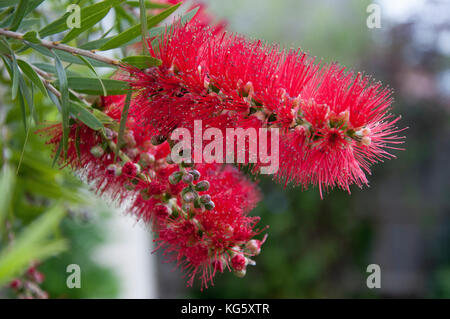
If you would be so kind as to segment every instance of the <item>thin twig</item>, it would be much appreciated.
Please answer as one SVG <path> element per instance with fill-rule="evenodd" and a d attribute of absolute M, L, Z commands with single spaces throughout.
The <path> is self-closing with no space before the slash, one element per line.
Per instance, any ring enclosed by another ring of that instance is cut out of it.
<path fill-rule="evenodd" d="M 119 65 L 120 61 L 115 59 L 109 58 L 95 53 L 91 51 L 77 48 L 62 44 L 57 41 L 53 42 L 45 40 L 40 40 L 38 44 L 44 47 L 51 49 L 56 49 L 68 52 L 74 55 L 81 55 L 102 62 L 112 65 Z M 0 27 L 0 34 L 10 38 L 14 38 L 23 41 L 27 41 L 23 37 L 24 34 L 7 30 Z"/>

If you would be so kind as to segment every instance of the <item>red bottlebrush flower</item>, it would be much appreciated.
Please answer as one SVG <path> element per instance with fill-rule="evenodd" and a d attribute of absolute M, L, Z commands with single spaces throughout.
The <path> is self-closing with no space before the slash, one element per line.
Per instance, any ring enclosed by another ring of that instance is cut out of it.
<path fill-rule="evenodd" d="M 134 161 L 124 161 L 124 165 L 114 162 L 115 150 L 107 147 L 99 157 L 91 152 L 93 146 L 102 145 L 102 133 L 91 130 L 81 123 L 74 123 L 70 130 L 68 153 L 66 164 L 79 172 L 81 177 L 91 183 L 99 194 L 108 195 L 119 203 L 128 205 L 128 211 L 144 221 L 151 223 L 156 234 L 156 240 L 159 249 L 164 249 L 166 254 L 171 256 L 188 273 L 188 284 L 192 285 L 195 278 L 200 278 L 203 288 L 212 283 L 217 270 L 222 271 L 227 268 L 233 251 L 237 248 L 244 250 L 247 243 L 261 232 L 255 228 L 259 218 L 246 215 L 260 199 L 259 193 L 254 184 L 249 181 L 234 167 L 215 164 L 202 164 L 188 170 L 193 178 L 182 178 L 173 186 L 169 177 L 180 169 L 177 164 L 169 164 L 166 159 L 171 150 L 168 142 L 155 146 L 149 143 L 150 138 L 145 134 L 145 130 L 135 125 L 136 121 L 128 121 L 127 130 L 135 139 L 135 147 L 139 153 L 136 157 L 142 165 L 139 169 Z M 50 136 L 49 142 L 56 148 L 61 139 L 61 126 L 53 126 L 44 131 Z M 104 106 L 107 114 L 115 114 L 115 108 L 121 110 L 122 106 L 115 100 Z M 79 152 L 77 152 L 76 135 L 80 136 Z M 191 193 L 192 200 L 185 201 L 185 193 Z M 117 136 L 112 134 L 111 144 L 117 143 Z M 220 260 L 222 264 L 219 268 L 215 262 Z"/>
<path fill-rule="evenodd" d="M 130 111 L 143 129 L 144 134 L 169 136 L 175 128 L 182 127 L 193 131 L 194 120 L 203 120 L 203 127 L 215 127 L 225 132 L 226 128 L 280 128 L 279 171 L 274 175 L 277 180 L 307 187 L 311 184 L 319 186 L 320 190 L 337 187 L 350 191 L 349 186 L 355 184 L 360 187 L 368 182 L 366 176 L 370 171 L 370 165 L 394 156 L 389 153 L 389 149 L 396 149 L 402 138 L 397 135 L 401 130 L 395 127 L 398 119 L 388 113 L 392 102 L 390 89 L 383 88 L 380 83 L 374 83 L 369 77 L 349 71 L 335 64 L 315 64 L 313 59 L 303 52 L 281 50 L 276 46 L 268 46 L 259 41 L 250 41 L 237 35 L 212 35 L 207 28 L 194 21 L 184 26 L 179 26 L 162 40 L 152 54 L 163 61 L 161 66 L 142 71 L 130 69 L 130 84 L 140 93 L 135 96 Z M 263 166 L 257 162 L 257 168 Z"/>
<path fill-rule="evenodd" d="M 132 162 L 126 162 L 123 167 L 122 169 L 122 173 L 127 176 L 127 177 L 132 178 L 136 177 L 138 170 L 136 164 Z"/>
<path fill-rule="evenodd" d="M 157 182 L 150 182 L 148 186 L 148 191 L 150 195 L 159 195 L 163 193 L 167 187 L 162 184 L 163 183 Z"/>
<path fill-rule="evenodd" d="M 155 216 L 160 220 L 165 220 L 169 215 L 169 209 L 164 205 L 156 205 L 154 211 Z"/>

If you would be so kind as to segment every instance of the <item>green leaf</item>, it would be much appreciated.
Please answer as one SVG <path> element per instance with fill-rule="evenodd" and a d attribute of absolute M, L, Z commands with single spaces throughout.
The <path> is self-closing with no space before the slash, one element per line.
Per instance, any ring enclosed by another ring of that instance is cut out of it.
<path fill-rule="evenodd" d="M 67 23 L 67 19 L 71 12 L 66 12 L 62 17 L 49 24 L 39 31 L 39 34 L 41 38 L 64 31 L 68 29 Z M 116 6 L 122 3 L 125 0 L 107 0 L 85 7 L 80 10 L 80 14 L 82 19 L 86 19 L 90 16 L 97 14 L 100 11 L 108 7 L 112 6 Z"/>
<path fill-rule="evenodd" d="M 8 43 L 2 38 L 0 38 L 0 53 L 7 55 L 11 53 L 11 50 Z"/>
<path fill-rule="evenodd" d="M 115 162 L 119 151 L 121 148 L 123 144 L 123 135 L 125 130 L 127 118 L 128 118 L 128 113 L 131 100 L 132 90 L 128 90 L 125 101 L 121 116 L 119 129 L 117 143 L 116 150 L 114 158 L 114 162 Z"/>
<path fill-rule="evenodd" d="M 145 3 L 145 8 L 148 9 L 164 9 L 170 7 L 170 4 L 162 3 L 157 3 L 148 1 L 144 1 Z M 140 6 L 140 1 L 127 1 L 124 3 L 132 7 L 136 7 L 136 8 Z"/>
<path fill-rule="evenodd" d="M 78 47 L 85 50 L 94 50 L 99 48 L 104 44 L 113 38 L 111 37 L 105 37 L 107 38 L 103 38 L 91 41 L 83 44 Z"/>
<path fill-rule="evenodd" d="M 12 23 L 10 27 L 10 30 L 15 31 L 17 30 L 21 23 L 26 13 L 26 12 L 28 5 L 29 0 L 20 0 L 20 1 L 15 11 L 14 17 Z"/>
<path fill-rule="evenodd" d="M 102 46 L 99 50 L 108 50 L 116 48 L 121 46 L 132 40 L 140 35 L 141 27 L 141 23 L 128 29 L 114 37 Z M 153 27 L 162 21 L 174 12 L 181 4 L 177 4 L 154 16 L 147 18 L 147 27 L 149 28 Z"/>
<path fill-rule="evenodd" d="M 12 79 L 12 98 L 13 100 L 16 98 L 18 90 L 19 84 L 19 77 L 21 77 L 21 74 L 18 67 L 16 59 L 14 55 L 12 55 L 12 65 L 13 75 L 11 81 Z"/>
<path fill-rule="evenodd" d="M 155 66 L 160 66 L 162 63 L 162 61 L 156 58 L 149 56 L 130 56 L 123 59 L 122 58 L 122 62 L 129 64 L 136 67 L 140 69 L 143 69 Z"/>
<path fill-rule="evenodd" d="M 1 196 L 0 197 L 0 228 L 2 227 L 4 219 L 10 207 L 11 202 L 14 188 L 15 184 L 15 176 L 12 171 L 12 170 L 8 165 L 4 165 L 2 170 L 0 173 L 0 192 Z"/>
<path fill-rule="evenodd" d="M 52 166 L 53 167 L 54 167 L 59 158 L 63 148 L 63 143 L 62 139 L 61 139 L 55 154 L 53 159 Z"/>
<path fill-rule="evenodd" d="M 93 95 L 103 95 L 103 89 L 101 85 L 98 80 L 94 78 L 78 77 L 68 77 L 68 84 L 70 88 L 78 92 Z M 101 79 L 107 91 L 107 95 L 116 95 L 125 94 L 127 91 L 128 83 L 123 81 L 108 79 Z M 59 86 L 59 81 L 55 81 L 54 84 Z"/>
<path fill-rule="evenodd" d="M 47 93 L 47 92 L 44 84 L 39 76 L 34 70 L 26 61 L 19 59 L 18 58 L 17 62 L 20 68 L 25 74 L 28 78 L 46 97 Z"/>
<path fill-rule="evenodd" d="M 26 44 L 29 46 L 40 53 L 46 56 L 51 57 L 53 58 L 55 53 L 61 60 L 62 61 L 67 62 L 75 64 L 84 64 L 79 58 L 67 52 L 55 49 L 54 49 L 53 53 L 49 49 L 38 44 L 28 43 Z M 103 62 L 95 60 L 90 58 L 86 58 L 93 66 L 98 67 L 116 68 L 117 66 L 113 65 Z"/>
<path fill-rule="evenodd" d="M 27 15 L 39 6 L 44 0 L 31 0 L 28 5 L 26 11 L 25 15 Z"/>
<path fill-rule="evenodd" d="M 59 85 L 58 85 L 61 96 L 61 109 L 63 132 L 63 142 L 64 158 L 66 158 L 68 147 L 68 137 L 70 128 L 69 127 L 69 89 L 67 76 L 65 70 L 59 57 L 55 53 L 54 57 L 55 61 L 55 66 L 57 73 Z"/>
<path fill-rule="evenodd" d="M 104 127 L 100 120 L 95 117 L 86 107 L 78 103 L 72 102 L 70 104 L 70 113 L 89 127 L 94 130 L 99 130 L 103 128 Z"/>
<path fill-rule="evenodd" d="M 20 1 L 18 0 L 4 0 L 0 2 L 0 8 L 6 7 L 10 7 L 15 5 Z"/>
<path fill-rule="evenodd" d="M 98 74 L 95 69 L 89 62 L 89 61 L 82 56 L 80 55 L 77 56 L 91 69 L 91 70 L 95 75 L 99 81 L 102 87 L 104 97 L 105 96 L 107 95 L 107 93 L 106 89 L 101 78 Z"/>
<path fill-rule="evenodd" d="M 108 8 L 101 10 L 97 13 L 90 16 L 84 17 L 82 18 L 80 23 L 82 27 L 78 28 L 74 28 L 69 32 L 66 35 L 62 40 L 61 43 L 66 43 L 74 39 L 80 34 L 86 31 L 91 28 L 100 21 L 107 15 L 109 11 L 112 6 L 108 7 Z"/>
<path fill-rule="evenodd" d="M 29 42 L 34 43 L 40 43 L 41 41 L 39 40 L 37 36 L 37 32 L 35 31 L 29 31 L 23 35 L 23 39 Z"/>
<path fill-rule="evenodd" d="M 33 88 L 32 84 L 29 88 L 22 76 L 19 79 L 19 83 L 20 93 L 22 94 L 26 101 L 30 111 L 30 113 L 33 117 L 36 124 L 37 122 L 37 116 L 34 107 L 34 99 Z M 30 87 L 31 87 L 32 91 L 30 95 Z"/>
<path fill-rule="evenodd" d="M 56 69 L 53 64 L 46 63 L 42 63 L 36 62 L 37 63 L 33 63 L 33 65 L 42 70 L 48 73 L 56 74 Z M 81 76 L 80 74 L 73 71 L 69 69 L 66 69 L 66 72 L 67 76 Z"/>
<path fill-rule="evenodd" d="M 0 286 L 4 283 L 23 272 L 26 267 L 28 267 L 30 262 L 37 259 L 42 260 L 52 255 L 59 253 L 67 247 L 66 242 L 62 240 L 56 240 L 50 241 L 46 238 L 55 228 L 59 223 L 65 213 L 64 209 L 58 204 L 50 209 L 50 210 L 40 217 L 19 234 L 14 243 L 5 249 L 0 254 Z"/>
<path fill-rule="evenodd" d="M 146 12 L 145 1 L 143 0 L 139 0 L 140 6 L 140 17 L 141 31 L 141 35 L 142 39 L 147 39 L 147 23 Z M 143 54 L 147 54 L 145 53 L 148 52 L 148 42 L 146 41 L 142 41 L 142 50 Z"/>

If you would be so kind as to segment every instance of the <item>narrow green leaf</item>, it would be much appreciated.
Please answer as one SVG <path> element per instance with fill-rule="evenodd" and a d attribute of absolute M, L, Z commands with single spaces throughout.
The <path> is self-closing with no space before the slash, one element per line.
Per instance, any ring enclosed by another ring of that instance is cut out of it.
<path fill-rule="evenodd" d="M 143 69 L 155 66 L 160 66 L 162 63 L 162 61 L 156 58 L 149 56 L 130 56 L 123 59 L 122 58 L 122 62 L 129 64 L 136 67 L 140 69 Z"/>
<path fill-rule="evenodd" d="M 70 104 L 70 113 L 75 117 L 92 129 L 95 130 L 99 130 L 103 128 L 104 127 L 100 120 L 95 117 L 86 107 L 78 103 L 72 102 Z"/>
<path fill-rule="evenodd" d="M 54 21 L 40 30 L 39 34 L 41 38 L 64 31 L 68 29 L 67 23 L 67 19 L 70 14 L 68 11 L 62 17 Z M 110 6 L 116 6 L 122 3 L 125 0 L 107 0 L 85 7 L 80 10 L 80 14 L 83 20 L 90 16 L 96 14 L 100 11 Z"/>
<path fill-rule="evenodd" d="M 147 23 L 146 12 L 145 1 L 143 0 L 139 0 L 140 6 L 140 14 L 141 34 L 142 39 L 147 39 Z M 148 47 L 148 42 L 146 41 L 142 41 L 142 51 L 144 55 L 149 52 Z"/>
<path fill-rule="evenodd" d="M 10 54 L 11 50 L 9 47 L 8 43 L 2 38 L 0 38 L 0 53 L 3 54 Z"/>
<path fill-rule="evenodd" d="M 103 95 L 103 89 L 98 80 L 94 78 L 78 77 L 68 77 L 68 84 L 70 88 L 78 92 L 93 95 Z M 103 84 L 107 91 L 107 95 L 118 95 L 127 93 L 128 83 L 123 81 L 108 79 L 102 79 Z M 54 81 L 55 86 L 59 85 L 59 81 Z"/>
<path fill-rule="evenodd" d="M 0 195 L 1 193 L 0 200 L 0 228 L 2 224 L 3 226 L 3 221 L 6 215 L 8 210 L 10 209 L 10 205 L 15 184 L 15 176 L 12 171 L 12 170 L 8 165 L 4 165 L 2 170 L 0 173 Z"/>
<path fill-rule="evenodd" d="M 32 125 L 31 124 L 31 116 L 30 118 L 30 122 L 26 131 L 26 135 L 24 143 L 22 149 L 21 153 L 17 166 L 16 175 L 17 175 L 20 169 L 23 159 L 23 158 L 25 151 L 26 147 L 29 137 L 30 130 Z"/>
<path fill-rule="evenodd" d="M 61 94 L 61 112 L 62 116 L 63 136 L 63 142 L 64 158 L 66 158 L 68 147 L 69 123 L 69 89 L 67 77 L 65 70 L 59 57 L 55 53 L 54 57 L 55 61 L 55 66 L 59 82 L 59 90 Z"/>
<path fill-rule="evenodd" d="M 55 154 L 53 159 L 52 166 L 53 168 L 60 157 L 63 147 L 63 143 L 62 139 L 61 139 Z"/>
<path fill-rule="evenodd" d="M 20 0 L 18 5 L 15 11 L 14 17 L 12 23 L 10 27 L 10 30 L 15 31 L 17 30 L 21 23 L 26 13 L 26 12 L 28 5 L 29 0 Z"/>
<path fill-rule="evenodd" d="M 108 50 L 116 48 L 121 46 L 132 40 L 140 35 L 141 27 L 141 23 L 128 29 L 114 37 L 102 46 L 99 50 Z M 173 13 L 181 4 L 177 4 L 156 15 L 147 18 L 147 27 L 149 28 L 153 27 L 162 21 Z"/>
<path fill-rule="evenodd" d="M 31 114 L 34 120 L 36 124 L 37 122 L 37 115 L 34 108 L 34 102 L 33 85 L 28 86 L 25 81 L 23 77 L 19 77 L 19 86 L 20 92 L 26 100 L 30 113 Z M 30 94 L 30 87 L 32 92 Z"/>
<path fill-rule="evenodd" d="M 31 261 L 37 259 L 43 259 L 51 255 L 59 252 L 66 248 L 66 243 L 63 241 L 48 241 L 47 237 L 59 223 L 65 213 L 64 209 L 58 204 L 52 208 L 47 212 L 22 231 L 11 246 L 3 250 L 0 254 L 0 285 L 11 279 L 14 276 L 22 272 L 24 268 L 28 266 Z"/>
<path fill-rule="evenodd" d="M 46 96 L 47 94 L 46 88 L 38 74 L 33 69 L 30 64 L 29 65 L 26 61 L 19 59 L 18 58 L 17 62 L 20 68 L 23 72 L 34 85 Z"/>
<path fill-rule="evenodd" d="M 23 39 L 29 42 L 34 43 L 40 43 L 41 41 L 39 40 L 37 36 L 37 32 L 35 31 L 29 31 L 23 35 Z"/>
<path fill-rule="evenodd" d="M 20 2 L 18 1 L 20 0 L 2 0 L 0 3 L 0 8 L 6 7 L 10 7 L 15 5 Z"/>
<path fill-rule="evenodd" d="M 40 5 L 44 0 L 31 0 L 28 5 L 26 11 L 25 15 L 28 15 L 30 13 Z"/>
<path fill-rule="evenodd" d="M 116 150 L 114 158 L 114 163 L 123 144 L 123 135 L 125 130 L 127 118 L 128 118 L 128 113 L 131 100 L 132 91 L 130 88 L 127 93 L 124 105 L 121 116 L 119 129 L 117 143 Z"/>
<path fill-rule="evenodd" d="M 53 64 L 36 62 L 37 63 L 33 63 L 33 65 L 42 70 L 48 73 L 56 74 L 56 70 Z M 69 69 L 70 70 L 66 70 L 66 73 L 68 77 L 72 76 L 73 77 L 81 76 L 81 74 L 80 74 Z"/>
<path fill-rule="evenodd" d="M 61 43 L 66 43 L 74 39 L 80 34 L 86 31 L 91 28 L 100 21 L 107 15 L 109 11 L 112 6 L 110 6 L 105 9 L 101 10 L 95 14 L 91 15 L 92 16 L 82 17 L 82 18 L 80 22 L 81 27 L 79 28 L 74 28 L 70 30 L 62 40 Z"/>
<path fill-rule="evenodd" d="M 19 79 L 21 76 L 21 74 L 18 67 L 16 59 L 14 55 L 12 55 L 12 62 L 13 78 L 11 79 L 12 81 L 12 98 L 13 100 L 16 98 L 18 90 L 19 84 Z"/>
<path fill-rule="evenodd" d="M 164 9 L 170 7 L 170 4 L 162 3 L 157 3 L 148 1 L 144 1 L 145 3 L 145 8 L 148 9 Z M 140 1 L 127 1 L 124 3 L 132 7 L 138 8 L 140 5 Z"/>
<path fill-rule="evenodd" d="M 103 83 L 103 81 L 96 71 L 94 67 L 89 62 L 89 61 L 82 56 L 80 55 L 77 56 L 91 69 L 91 70 L 97 78 L 102 86 L 103 94 L 105 97 L 107 94 L 107 92 L 105 87 Z"/>

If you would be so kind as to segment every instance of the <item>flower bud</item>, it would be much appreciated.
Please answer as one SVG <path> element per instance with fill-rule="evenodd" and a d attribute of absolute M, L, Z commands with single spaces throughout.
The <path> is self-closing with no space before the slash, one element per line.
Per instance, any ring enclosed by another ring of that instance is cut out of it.
<path fill-rule="evenodd" d="M 206 203 L 205 202 L 204 207 L 208 210 L 213 210 L 215 207 L 215 205 L 213 201 L 210 201 Z"/>
<path fill-rule="evenodd" d="M 111 164 L 107 166 L 106 171 L 108 175 L 117 177 L 121 175 L 122 171 L 122 169 L 119 165 L 115 164 Z"/>
<path fill-rule="evenodd" d="M 128 148 L 125 150 L 125 154 L 129 157 L 134 159 L 139 153 L 139 150 L 136 148 Z"/>
<path fill-rule="evenodd" d="M 207 194 L 203 195 L 200 198 L 201 203 L 204 204 L 205 204 L 211 201 L 211 196 Z"/>
<path fill-rule="evenodd" d="M 193 175 L 192 175 L 189 173 L 185 174 L 182 178 L 182 180 L 185 184 L 189 184 L 192 183 L 194 179 Z"/>
<path fill-rule="evenodd" d="M 147 166 L 154 163 L 155 161 L 155 156 L 149 153 L 142 153 L 140 156 L 140 160 L 143 165 L 143 166 Z"/>
<path fill-rule="evenodd" d="M 199 182 L 195 185 L 195 190 L 198 191 L 207 191 L 210 187 L 210 183 L 208 181 L 204 180 Z"/>
<path fill-rule="evenodd" d="M 237 277 L 241 278 L 245 277 L 246 273 L 246 269 L 242 269 L 244 270 L 236 271 L 234 273 Z"/>
<path fill-rule="evenodd" d="M 260 254 L 262 242 L 259 240 L 252 239 L 246 243 L 245 247 L 250 253 L 250 254 L 255 256 Z"/>
<path fill-rule="evenodd" d="M 195 196 L 192 192 L 188 192 L 183 195 L 183 199 L 184 201 L 189 203 L 193 201 L 194 201 L 195 197 Z"/>
<path fill-rule="evenodd" d="M 104 133 L 104 134 L 106 138 L 106 139 L 111 140 L 114 138 L 115 134 L 116 133 L 112 130 L 108 128 L 105 128 Z"/>
<path fill-rule="evenodd" d="M 90 149 L 90 152 L 94 157 L 99 158 L 104 155 L 104 152 L 103 148 L 99 145 L 97 145 L 95 146 Z"/>
<path fill-rule="evenodd" d="M 174 164 L 174 162 L 170 154 L 168 156 L 167 154 L 166 160 L 167 164 Z"/>
<path fill-rule="evenodd" d="M 194 169 L 192 170 L 190 170 L 189 173 L 193 176 L 194 180 L 198 180 L 199 179 L 201 175 L 199 171 Z"/>
<path fill-rule="evenodd" d="M 239 253 L 234 256 L 234 257 L 231 258 L 231 262 L 232 268 L 236 271 L 240 271 L 245 270 L 245 269 L 247 265 L 247 260 L 245 256 L 241 253 Z"/>
<path fill-rule="evenodd" d="M 177 171 L 173 173 L 169 176 L 169 183 L 173 185 L 174 185 L 178 184 L 181 180 L 183 173 L 179 171 Z"/>
<path fill-rule="evenodd" d="M 22 281 L 19 279 L 14 279 L 10 284 L 10 288 L 15 289 L 13 290 L 17 290 L 21 288 L 22 286 Z"/>
<path fill-rule="evenodd" d="M 132 148 L 136 146 L 136 141 L 132 132 L 130 130 L 123 135 L 123 140 L 127 147 Z"/>

